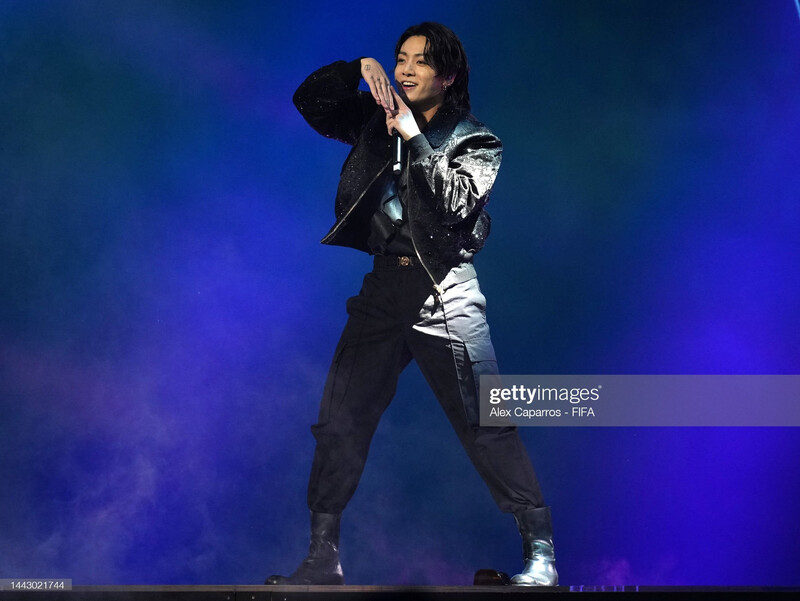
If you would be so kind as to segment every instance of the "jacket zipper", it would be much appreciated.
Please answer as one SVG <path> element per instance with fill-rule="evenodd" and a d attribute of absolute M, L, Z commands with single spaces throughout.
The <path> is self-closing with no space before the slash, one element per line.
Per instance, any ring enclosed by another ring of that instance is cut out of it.
<path fill-rule="evenodd" d="M 336 234 L 341 227 L 343 227 L 350 215 L 361 201 L 366 193 L 376 181 L 390 165 L 393 162 L 391 158 L 377 173 L 365 188 L 354 203 L 350 207 L 341 220 L 338 220 L 338 225 L 321 240 L 322 243 Z"/>
<path fill-rule="evenodd" d="M 425 270 L 432 282 L 434 290 L 441 299 L 443 291 L 435 279 L 428 267 L 422 259 L 417 247 L 414 237 L 414 233 L 412 225 L 412 220 L 409 214 L 409 231 L 412 244 L 417 258 Z M 407 187 L 410 185 L 408 181 L 410 178 L 408 170 L 408 166 L 410 162 L 410 150 L 407 150 L 406 157 L 406 183 Z"/>

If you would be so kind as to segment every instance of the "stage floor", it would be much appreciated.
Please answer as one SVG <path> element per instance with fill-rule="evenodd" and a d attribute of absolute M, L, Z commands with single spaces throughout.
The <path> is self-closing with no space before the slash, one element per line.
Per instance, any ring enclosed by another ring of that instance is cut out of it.
<path fill-rule="evenodd" d="M 270 586 L 217 585 L 213 586 L 76 586 L 67 591 L 0 591 L 0 601 L 36 599 L 42 600 L 137 601 L 153 600 L 176 601 L 344 601 L 348 600 L 365 601 L 435 600 L 452 601 L 463 599 L 470 601 L 498 600 L 507 601 L 528 598 L 532 595 L 580 597 L 587 596 L 596 599 L 612 595 L 616 598 L 631 596 L 642 598 L 672 598 L 676 595 L 700 594 L 704 597 L 756 595 L 775 593 L 800 592 L 800 588 L 782 587 L 664 587 L 642 586 L 568 586 L 548 587 L 472 586 Z"/>

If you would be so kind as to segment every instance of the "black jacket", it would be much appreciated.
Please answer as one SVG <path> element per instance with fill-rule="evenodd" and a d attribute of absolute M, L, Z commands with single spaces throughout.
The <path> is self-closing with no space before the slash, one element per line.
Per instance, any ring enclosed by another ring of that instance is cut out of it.
<path fill-rule="evenodd" d="M 439 284 L 453 266 L 469 261 L 482 248 L 489 231 L 490 219 L 484 208 L 501 162 L 502 144 L 493 133 L 471 115 L 461 117 L 455 111 L 442 107 L 437 112 L 424 132 L 407 142 L 406 166 L 400 180 L 400 195 L 407 207 L 412 240 L 418 257 L 435 285 Z M 369 93 L 357 89 L 361 78 L 360 59 L 349 63 L 339 61 L 315 71 L 300 86 L 292 99 L 306 121 L 322 135 L 354 145 L 343 166 L 335 204 L 336 223 L 321 241 L 326 244 L 345 246 L 368 252 L 369 221 L 375 206 L 370 200 L 374 186 L 384 171 L 391 168 L 391 139 L 386 130 L 385 113 Z"/>

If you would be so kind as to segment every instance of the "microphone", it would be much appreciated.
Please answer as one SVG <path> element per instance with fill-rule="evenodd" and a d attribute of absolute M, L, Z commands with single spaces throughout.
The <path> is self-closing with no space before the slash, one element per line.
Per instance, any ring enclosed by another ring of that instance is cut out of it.
<path fill-rule="evenodd" d="M 393 165 L 392 170 L 395 175 L 399 175 L 402 170 L 402 151 L 403 141 L 401 135 L 395 130 L 393 133 Z"/>

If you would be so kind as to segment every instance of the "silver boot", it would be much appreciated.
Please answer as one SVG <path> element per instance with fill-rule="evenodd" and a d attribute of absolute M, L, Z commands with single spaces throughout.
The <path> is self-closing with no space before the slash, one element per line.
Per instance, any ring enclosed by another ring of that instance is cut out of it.
<path fill-rule="evenodd" d="M 556 586 L 558 582 L 558 576 L 555 566 L 554 548 L 552 538 L 552 524 L 549 506 L 524 511 L 514 514 L 523 542 L 523 560 L 525 564 L 522 572 L 511 578 L 511 585 L 530 586 Z"/>

